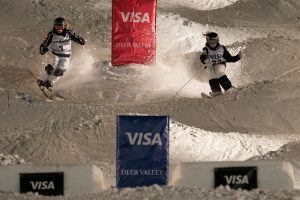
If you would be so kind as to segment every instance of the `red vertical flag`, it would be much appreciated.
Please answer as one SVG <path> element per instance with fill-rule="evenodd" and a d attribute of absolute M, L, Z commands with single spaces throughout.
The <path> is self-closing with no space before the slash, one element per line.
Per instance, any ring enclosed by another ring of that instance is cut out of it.
<path fill-rule="evenodd" d="M 118 66 L 131 63 L 145 64 L 149 64 L 155 62 L 156 52 L 156 0 L 112 0 L 112 66 Z"/>

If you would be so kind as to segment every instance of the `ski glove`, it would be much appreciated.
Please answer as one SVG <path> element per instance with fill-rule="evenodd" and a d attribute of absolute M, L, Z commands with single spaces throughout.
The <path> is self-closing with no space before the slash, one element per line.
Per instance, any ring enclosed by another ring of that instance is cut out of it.
<path fill-rule="evenodd" d="M 43 55 L 49 51 L 49 49 L 43 44 L 41 44 L 40 47 L 40 54 Z"/>
<path fill-rule="evenodd" d="M 85 45 L 85 40 L 82 38 L 80 38 L 78 42 L 79 44 L 84 45 Z"/>

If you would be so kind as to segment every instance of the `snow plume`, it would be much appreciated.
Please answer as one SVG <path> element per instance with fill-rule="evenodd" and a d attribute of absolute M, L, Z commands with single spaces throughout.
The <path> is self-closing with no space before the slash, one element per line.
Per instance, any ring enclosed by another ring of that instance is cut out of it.
<path fill-rule="evenodd" d="M 171 15 L 165 16 L 159 15 L 157 21 L 157 57 L 156 64 L 152 66 L 130 65 L 131 67 L 135 67 L 139 76 L 139 92 L 150 93 L 155 96 L 167 95 L 170 96 L 177 95 L 188 97 L 199 97 L 201 92 L 205 92 L 208 91 L 208 84 L 201 82 L 195 78 L 189 69 L 189 67 L 184 57 L 184 52 L 194 51 L 200 49 L 199 41 L 194 42 L 196 38 L 200 38 L 201 34 L 192 36 L 191 32 L 187 33 L 189 29 L 183 21 L 177 16 Z M 175 24 L 183 24 L 179 30 L 174 30 L 178 26 Z M 179 37 L 174 39 L 174 32 Z M 164 23 L 164 27 L 160 25 Z M 172 35 L 170 32 L 171 29 Z"/>
<path fill-rule="evenodd" d="M 195 79 L 195 77 L 189 72 L 187 67 L 183 60 L 179 58 L 176 63 L 171 64 L 162 62 L 163 61 L 158 61 L 155 66 L 151 66 L 148 70 L 144 71 L 146 76 L 144 80 L 146 80 L 144 87 L 147 90 L 151 90 L 153 94 L 164 95 L 177 95 L 187 97 L 199 97 L 201 92 L 208 92 L 208 83 L 203 83 Z"/>
<path fill-rule="evenodd" d="M 95 61 L 96 60 L 92 57 L 90 52 L 88 48 L 84 46 L 81 46 L 79 50 L 71 57 L 71 66 L 67 72 L 63 79 L 57 82 L 57 89 L 61 89 L 62 90 L 75 87 L 77 88 L 80 87 L 85 87 L 85 85 L 91 83 L 94 79 L 99 79 L 99 75 L 95 74 L 95 70 L 93 69 L 93 65 Z"/>

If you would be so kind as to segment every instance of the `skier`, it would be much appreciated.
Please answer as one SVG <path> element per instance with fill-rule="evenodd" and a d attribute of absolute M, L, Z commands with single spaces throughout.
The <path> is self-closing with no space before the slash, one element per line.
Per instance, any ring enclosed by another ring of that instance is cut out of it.
<path fill-rule="evenodd" d="M 67 29 L 67 25 L 65 19 L 61 17 L 55 19 L 53 28 L 48 34 L 40 46 L 40 54 L 43 55 L 49 51 L 48 47 L 51 43 L 52 56 L 52 60 L 50 65 L 45 66 L 45 71 L 41 79 L 37 79 L 38 85 L 40 88 L 46 87 L 50 92 L 52 89 L 54 84 L 59 78 L 63 76 L 66 71 L 69 67 L 70 63 L 71 49 L 71 40 L 82 45 L 85 45 L 85 40 L 71 30 Z"/>
<path fill-rule="evenodd" d="M 209 84 L 212 92 L 210 92 L 210 96 L 217 96 L 221 94 L 222 94 L 221 86 L 225 91 L 231 90 L 233 87 L 231 82 L 228 78 L 225 73 L 226 66 L 226 62 L 235 62 L 239 61 L 242 57 L 242 56 L 241 52 L 236 55 L 237 56 L 232 56 L 228 51 L 225 46 L 221 45 L 219 42 L 219 38 L 217 33 L 213 32 L 209 32 L 203 35 L 207 36 L 206 37 L 206 44 L 204 48 L 203 47 L 203 52 L 200 56 L 200 61 L 205 65 L 205 69 L 208 69 L 209 73 Z"/>

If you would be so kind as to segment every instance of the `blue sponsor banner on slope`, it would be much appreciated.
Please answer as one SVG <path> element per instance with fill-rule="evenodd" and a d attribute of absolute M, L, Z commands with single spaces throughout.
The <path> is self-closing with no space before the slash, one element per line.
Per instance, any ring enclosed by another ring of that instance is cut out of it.
<path fill-rule="evenodd" d="M 147 186 L 155 184 L 162 185 L 168 185 L 169 165 L 169 116 L 117 116 L 117 160 L 116 175 L 117 181 L 116 185 L 120 188 L 125 187 Z"/>

